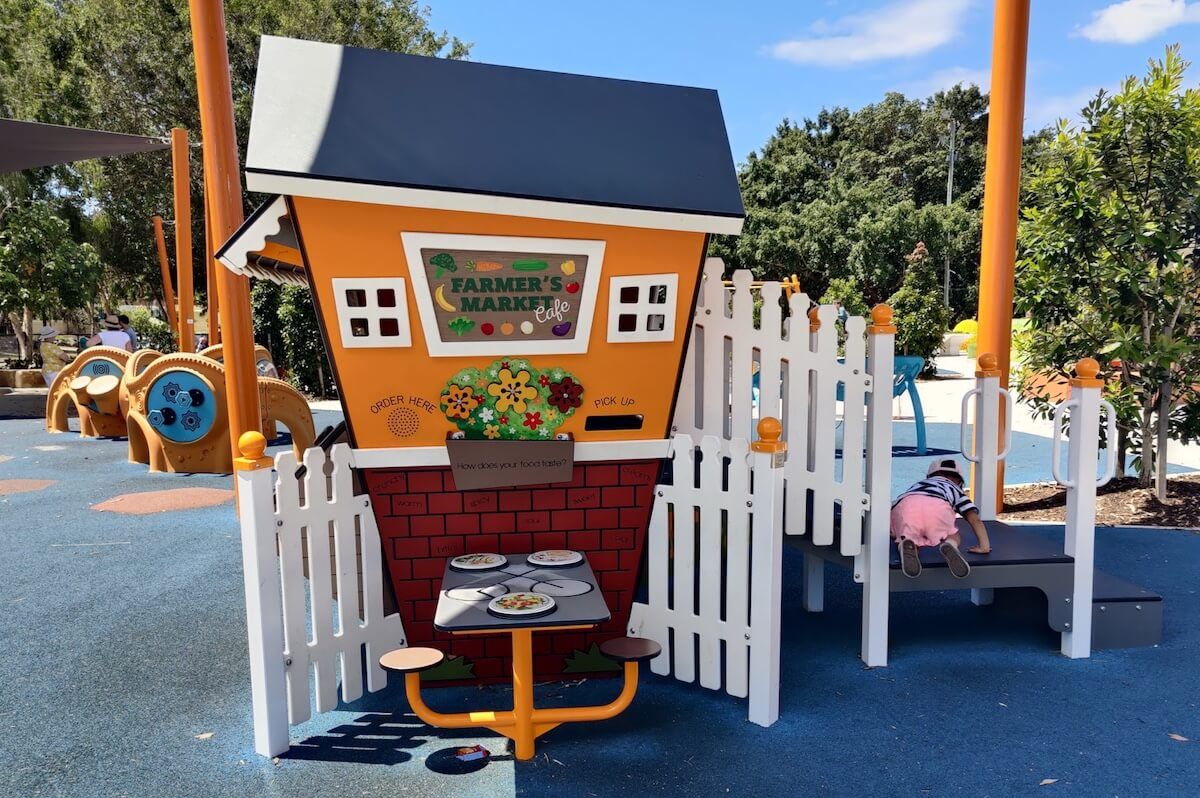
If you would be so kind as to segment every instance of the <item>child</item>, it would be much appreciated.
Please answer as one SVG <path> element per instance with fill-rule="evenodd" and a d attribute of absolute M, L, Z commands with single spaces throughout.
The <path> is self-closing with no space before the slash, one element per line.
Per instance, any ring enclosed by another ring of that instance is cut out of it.
<path fill-rule="evenodd" d="M 970 524 L 979 542 L 967 551 L 977 554 L 989 554 L 990 546 L 987 531 L 980 518 L 978 509 L 963 492 L 964 479 L 956 461 L 952 458 L 933 460 L 928 469 L 926 478 L 916 483 L 898 497 L 891 509 L 891 535 L 897 542 L 903 574 L 914 579 L 921 574 L 919 546 L 937 546 L 954 577 L 966 578 L 971 568 L 959 550 L 961 538 L 956 530 L 955 519 L 956 511 Z"/>

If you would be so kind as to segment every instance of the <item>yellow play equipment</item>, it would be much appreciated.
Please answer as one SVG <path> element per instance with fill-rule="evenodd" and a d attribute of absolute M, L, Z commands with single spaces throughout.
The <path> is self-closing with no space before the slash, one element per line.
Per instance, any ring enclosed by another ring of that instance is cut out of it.
<path fill-rule="evenodd" d="M 123 437 L 126 433 L 126 422 L 120 400 L 120 386 L 132 353 L 113 347 L 100 346 L 84 350 L 78 357 L 59 372 L 49 389 L 46 410 L 46 429 L 51 432 L 69 432 L 68 413 L 73 402 L 80 419 L 80 434 L 85 437 Z"/>
<path fill-rule="evenodd" d="M 211 347 L 202 354 L 181 353 L 150 358 L 140 372 L 127 378 L 128 408 L 126 417 L 130 461 L 147 463 L 151 471 L 176 472 L 223 473 L 232 471 L 232 457 L 228 444 L 228 425 L 224 365 L 209 354 Z M 291 433 L 294 447 L 299 454 L 312 445 L 315 435 L 311 412 L 304 397 L 287 383 L 271 377 L 259 377 L 260 404 L 264 429 L 281 422 Z M 270 355 L 260 347 L 260 353 L 270 364 Z"/>

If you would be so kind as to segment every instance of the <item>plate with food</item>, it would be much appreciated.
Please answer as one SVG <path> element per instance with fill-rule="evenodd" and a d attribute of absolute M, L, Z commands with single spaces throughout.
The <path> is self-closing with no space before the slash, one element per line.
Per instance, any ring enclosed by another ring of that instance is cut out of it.
<path fill-rule="evenodd" d="M 548 595 L 532 592 L 513 592 L 496 598 L 489 602 L 488 607 L 489 612 L 504 617 L 528 617 L 546 614 L 554 610 L 555 606 L 554 599 Z"/>
<path fill-rule="evenodd" d="M 450 560 L 450 567 L 457 570 L 468 571 L 488 570 L 498 568 L 507 564 L 507 559 L 502 555 L 494 553 L 475 553 L 457 556 Z"/>
<path fill-rule="evenodd" d="M 565 567 L 577 565 L 583 561 L 583 556 L 580 552 L 561 549 L 550 549 L 536 552 L 528 556 L 527 563 L 542 567 Z"/>

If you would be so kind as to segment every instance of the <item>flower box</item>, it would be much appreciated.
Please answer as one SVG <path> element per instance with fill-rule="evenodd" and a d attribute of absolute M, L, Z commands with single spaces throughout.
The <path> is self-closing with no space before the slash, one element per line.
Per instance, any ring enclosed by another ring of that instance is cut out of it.
<path fill-rule="evenodd" d="M 569 438 L 540 441 L 471 439 L 448 436 L 446 444 L 456 489 L 463 490 L 567 482 L 571 481 L 574 462 L 574 440 Z"/>

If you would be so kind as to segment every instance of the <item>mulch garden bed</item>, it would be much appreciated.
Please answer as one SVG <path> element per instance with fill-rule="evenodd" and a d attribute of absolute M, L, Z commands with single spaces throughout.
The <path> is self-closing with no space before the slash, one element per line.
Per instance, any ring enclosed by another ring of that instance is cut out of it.
<path fill-rule="evenodd" d="M 1097 525 L 1136 525 L 1192 528 L 1200 532 L 1200 473 L 1169 477 L 1167 502 L 1161 503 L 1155 498 L 1153 488 L 1140 488 L 1136 477 L 1116 478 L 1097 492 Z M 1053 483 L 1040 483 L 1005 489 L 1004 510 L 1000 520 L 1014 520 L 1064 522 L 1065 518 L 1065 489 Z"/>

